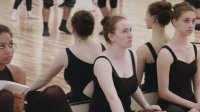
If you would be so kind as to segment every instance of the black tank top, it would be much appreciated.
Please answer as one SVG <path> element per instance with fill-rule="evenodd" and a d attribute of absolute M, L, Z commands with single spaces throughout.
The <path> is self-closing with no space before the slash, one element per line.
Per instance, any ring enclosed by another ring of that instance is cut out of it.
<path fill-rule="evenodd" d="M 157 55 L 155 50 L 150 42 L 146 43 L 146 44 L 150 51 L 152 56 L 153 56 L 155 63 L 145 63 L 145 69 L 144 73 L 145 71 L 144 77 L 145 75 L 144 80 L 144 84 L 141 85 L 141 91 L 142 89 L 143 93 L 154 92 L 158 90 L 157 79 L 157 72 L 156 65 Z"/>
<path fill-rule="evenodd" d="M 195 102 L 195 98 L 192 89 L 191 81 L 197 70 L 197 49 L 195 45 L 193 44 L 195 56 L 195 59 L 190 63 L 189 64 L 177 59 L 177 58 L 175 54 L 170 47 L 166 46 L 162 47 L 168 49 L 172 56 L 173 56 L 173 60 L 174 60 L 172 64 L 171 65 L 169 75 L 169 90 L 175 94 L 185 99 L 190 101 Z M 159 99 L 159 104 L 164 110 L 169 104 L 173 104 L 173 103 L 166 101 L 162 99 Z"/>
<path fill-rule="evenodd" d="M 68 66 L 64 71 L 64 77 L 66 81 L 70 86 L 71 88 L 71 93 L 70 91 L 67 95 L 69 102 L 71 105 L 81 103 L 89 102 L 91 100 L 87 96 L 83 94 L 83 91 L 87 85 L 88 84 L 93 80 L 93 64 L 88 63 L 83 61 L 78 58 L 71 52 L 69 48 L 66 48 L 66 52 L 68 56 Z M 102 43 L 101 45 L 102 47 L 102 51 L 106 50 Z"/>
<path fill-rule="evenodd" d="M 14 80 L 12 74 L 8 68 L 7 69 L 7 65 L 4 70 L 0 71 L 0 80 L 5 80 L 14 82 Z"/>
<path fill-rule="evenodd" d="M 131 104 L 131 95 L 137 90 L 138 86 L 138 82 L 136 77 L 136 73 L 134 57 L 132 51 L 130 51 L 132 62 L 133 75 L 131 77 L 127 78 L 120 78 L 114 68 L 112 64 L 108 58 L 104 56 L 99 56 L 95 61 L 100 58 L 104 58 L 108 60 L 110 63 L 112 67 L 112 76 L 114 84 L 115 87 L 118 95 L 122 103 L 123 107 L 125 111 L 126 112 L 130 112 L 131 110 L 130 106 Z M 94 79 L 94 90 L 92 98 L 92 102 L 90 103 L 90 107 L 89 112 L 111 112 L 111 109 L 107 100 L 100 86 L 96 77 Z"/>

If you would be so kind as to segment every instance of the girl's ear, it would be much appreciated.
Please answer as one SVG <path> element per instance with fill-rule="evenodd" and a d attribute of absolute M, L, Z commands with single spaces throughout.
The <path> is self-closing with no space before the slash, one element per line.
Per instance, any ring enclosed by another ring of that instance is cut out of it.
<path fill-rule="evenodd" d="M 157 20 L 156 16 L 151 16 L 153 24 L 154 23 L 158 22 L 157 21 Z"/>
<path fill-rule="evenodd" d="M 175 28 L 177 25 L 177 20 L 175 19 L 172 20 L 172 24 Z"/>
<path fill-rule="evenodd" d="M 114 35 L 112 33 L 108 33 L 108 37 L 112 43 L 113 41 L 114 43 Z"/>

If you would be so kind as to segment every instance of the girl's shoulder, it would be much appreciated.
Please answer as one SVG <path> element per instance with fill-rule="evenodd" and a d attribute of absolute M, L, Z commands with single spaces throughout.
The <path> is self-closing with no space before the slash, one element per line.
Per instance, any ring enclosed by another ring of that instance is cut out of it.
<path fill-rule="evenodd" d="M 23 84 L 27 83 L 26 82 L 26 75 L 23 69 L 22 68 L 15 65 L 7 65 L 7 66 L 11 73 L 13 77 L 14 81 L 15 82 Z"/>

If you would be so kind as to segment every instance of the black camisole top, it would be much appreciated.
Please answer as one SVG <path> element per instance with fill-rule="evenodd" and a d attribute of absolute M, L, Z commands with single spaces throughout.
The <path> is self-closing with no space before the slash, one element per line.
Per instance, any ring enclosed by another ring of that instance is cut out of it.
<path fill-rule="evenodd" d="M 126 112 L 131 112 L 131 107 L 130 109 L 131 101 L 131 95 L 137 90 L 138 86 L 138 82 L 136 77 L 136 73 L 134 57 L 132 51 L 130 51 L 132 62 L 133 75 L 131 77 L 127 78 L 123 78 L 119 77 L 117 73 L 112 64 L 108 58 L 104 56 L 99 56 L 96 60 L 100 58 L 104 58 L 108 60 L 110 63 L 112 67 L 112 76 L 114 84 L 115 87 L 118 95 L 122 103 L 123 107 L 125 111 Z M 111 112 L 111 109 L 107 100 L 103 92 L 103 91 L 100 86 L 96 77 L 94 79 L 94 90 L 92 98 L 92 102 L 90 103 L 90 107 L 89 112 Z"/>
<path fill-rule="evenodd" d="M 90 102 L 90 98 L 83 94 L 83 91 L 87 85 L 88 84 L 93 80 L 93 64 L 88 63 L 83 61 L 78 58 L 71 52 L 69 48 L 66 48 L 66 52 L 68 56 L 68 66 L 64 71 L 64 77 L 66 82 L 70 85 L 71 89 L 71 90 L 67 95 L 70 105 L 82 103 Z M 105 49 L 104 45 L 102 44 L 101 43 L 102 49 L 103 52 Z"/>
<path fill-rule="evenodd" d="M 195 45 L 192 46 L 194 47 L 195 59 L 190 63 L 186 63 L 180 60 L 178 60 L 175 54 L 169 46 L 162 47 L 168 49 L 171 54 L 172 55 L 174 60 L 172 64 L 171 65 L 169 75 L 169 90 L 180 97 L 193 102 L 196 102 L 195 99 L 192 89 L 192 84 L 191 84 L 193 76 L 194 76 L 197 70 L 197 49 Z M 173 105 L 174 104 L 163 99 L 159 99 L 158 103 L 161 107 L 163 109 L 167 108 L 167 106 L 171 104 Z M 190 109 L 184 109 L 188 111 Z"/>
<path fill-rule="evenodd" d="M 13 82 L 14 80 L 12 74 L 8 68 L 7 69 L 7 65 L 4 70 L 0 71 L 0 80 L 4 80 L 11 81 Z"/>
<path fill-rule="evenodd" d="M 154 92 L 158 90 L 157 79 L 157 70 L 156 66 L 157 54 L 155 50 L 150 42 L 147 42 L 146 44 L 150 51 L 152 56 L 153 56 L 155 62 L 153 63 L 145 63 L 145 72 L 144 77 L 145 75 L 144 79 L 144 83 L 141 85 L 141 89 L 143 93 L 145 93 Z"/>

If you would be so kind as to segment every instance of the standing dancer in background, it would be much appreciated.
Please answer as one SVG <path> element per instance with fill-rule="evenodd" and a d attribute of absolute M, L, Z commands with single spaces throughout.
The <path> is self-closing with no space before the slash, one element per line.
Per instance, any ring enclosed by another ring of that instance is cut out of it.
<path fill-rule="evenodd" d="M 103 20 L 102 18 L 101 23 L 102 27 L 104 23 L 103 23 L 108 16 L 111 16 L 116 15 L 116 11 L 118 0 L 109 0 L 110 5 L 110 9 L 109 10 L 106 4 L 107 0 L 98 0 L 97 3 L 100 9 L 103 16 Z M 102 31 L 98 34 L 103 35 L 103 31 Z"/>
<path fill-rule="evenodd" d="M 26 0 L 27 16 L 29 19 L 37 19 L 37 17 L 35 17 L 32 13 L 31 8 L 32 10 L 32 0 Z M 22 1 L 23 0 L 15 0 L 13 7 L 12 13 L 11 16 L 11 20 L 15 21 L 17 19 L 16 16 L 17 12 L 17 8 L 18 8 Z"/>
<path fill-rule="evenodd" d="M 64 0 L 64 1 L 60 6 L 64 7 L 63 8 L 63 13 L 61 23 L 60 22 L 59 30 L 69 35 L 73 34 L 71 32 L 71 30 L 70 32 L 66 26 L 67 22 L 67 21 L 70 15 L 72 7 L 73 7 L 76 2 L 76 0 Z M 43 7 L 42 11 L 43 19 L 43 31 L 42 35 L 45 36 L 50 36 L 48 22 L 49 22 L 50 8 L 51 7 L 53 6 L 53 0 L 43 0 Z"/>

